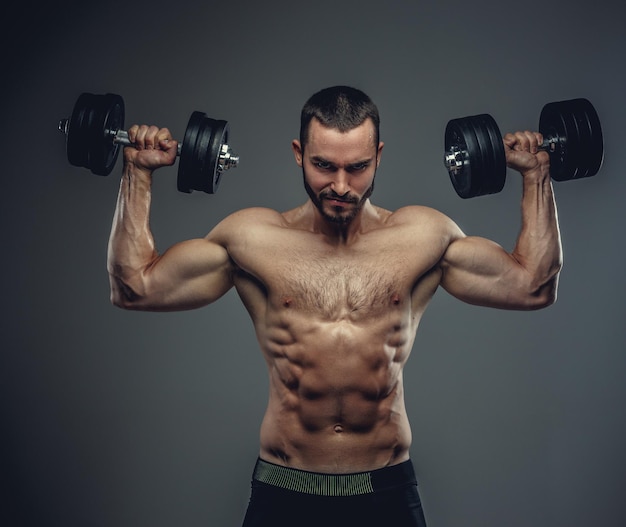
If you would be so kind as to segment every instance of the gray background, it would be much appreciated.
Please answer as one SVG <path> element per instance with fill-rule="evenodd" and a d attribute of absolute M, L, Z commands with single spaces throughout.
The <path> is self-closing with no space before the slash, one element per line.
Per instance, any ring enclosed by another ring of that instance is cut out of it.
<path fill-rule="evenodd" d="M 474 113 L 491 112 L 504 130 L 536 128 L 540 109 L 545 102 L 583 96 L 593 101 L 604 124 L 606 161 L 597 178 L 556 185 L 565 256 L 558 303 L 546 310 L 526 314 L 468 307 L 439 291 L 425 316 L 406 370 L 407 404 L 414 431 L 413 455 L 429 527 L 623 526 L 626 513 L 625 329 L 624 212 L 625 177 L 619 163 L 623 148 L 626 37 L 624 4 L 615 0 L 518 3 L 408 0 L 404 1 L 228 2 L 63 2 L 8 7 L 3 14 L 2 130 L 2 315 L 0 367 L 0 524 L 10 526 L 237 526 L 245 509 L 267 389 L 266 371 L 246 314 L 234 292 L 213 305 L 194 312 L 159 314 L 125 312 L 109 305 L 105 255 L 122 162 L 107 179 L 67 164 L 63 136 L 55 129 L 82 91 L 120 93 L 127 102 L 127 126 L 137 121 L 166 125 L 180 138 L 192 109 L 231 122 L 231 142 L 242 158 L 240 167 L 226 176 L 217 195 L 177 193 L 175 168 L 162 170 L 156 179 L 152 225 L 159 248 L 204 234 L 228 213 L 243 207 L 260 205 L 285 210 L 306 199 L 288 142 L 297 135 L 299 107 L 310 94 L 327 85 L 345 83 L 365 89 L 380 106 L 385 149 L 373 202 L 391 209 L 414 203 L 430 205 L 452 216 L 466 232 L 492 238 L 510 250 L 519 229 L 520 181 L 512 173 L 502 194 L 465 201 L 456 197 L 442 163 L 444 125 L 449 119 Z"/>

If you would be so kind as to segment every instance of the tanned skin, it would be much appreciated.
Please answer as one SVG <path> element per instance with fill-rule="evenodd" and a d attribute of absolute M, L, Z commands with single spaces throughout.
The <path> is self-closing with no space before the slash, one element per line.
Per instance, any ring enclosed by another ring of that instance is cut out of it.
<path fill-rule="evenodd" d="M 346 132 L 326 127 L 313 118 L 305 146 L 295 139 L 292 146 L 296 162 L 302 169 L 309 200 L 286 213 L 263 208 L 244 209 L 225 218 L 204 238 L 181 242 L 159 255 L 149 225 L 153 170 L 174 163 L 177 145 L 166 128 L 131 126 L 129 136 L 136 146 L 125 148 L 123 174 L 109 245 L 108 261 L 112 303 L 125 309 L 161 311 L 191 309 L 210 304 L 235 287 L 253 322 L 269 376 L 269 401 L 260 432 L 260 457 L 272 463 L 316 472 L 341 473 L 374 470 L 408 460 L 412 434 L 405 409 L 403 369 L 411 351 L 421 317 L 438 286 L 467 303 L 506 309 L 528 310 L 546 307 L 555 301 L 562 256 L 556 209 L 549 174 L 549 155 L 536 149 L 543 139 L 539 133 L 521 132 L 504 136 L 507 166 L 522 173 L 523 185 L 521 230 L 512 254 L 484 238 L 466 236 L 450 218 L 430 208 L 412 205 L 392 212 L 371 204 L 369 197 L 384 146 L 376 143 L 372 120 Z"/>

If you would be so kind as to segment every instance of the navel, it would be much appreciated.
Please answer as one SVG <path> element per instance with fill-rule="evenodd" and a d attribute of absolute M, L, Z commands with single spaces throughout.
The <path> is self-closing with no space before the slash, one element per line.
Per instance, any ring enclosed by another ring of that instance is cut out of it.
<path fill-rule="evenodd" d="M 343 433 L 344 429 L 342 425 L 338 424 L 337 423 L 334 427 L 334 432 L 338 434 Z"/>

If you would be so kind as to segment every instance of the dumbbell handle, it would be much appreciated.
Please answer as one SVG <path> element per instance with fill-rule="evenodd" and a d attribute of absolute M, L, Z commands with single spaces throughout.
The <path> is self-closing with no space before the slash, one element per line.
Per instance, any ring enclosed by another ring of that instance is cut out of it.
<path fill-rule="evenodd" d="M 239 162 L 239 157 L 233 154 L 233 152 L 229 145 L 225 144 L 222 144 L 218 162 L 220 170 L 225 170 L 236 167 Z M 112 137 L 114 143 L 126 146 L 134 146 L 134 143 L 130 141 L 128 132 L 124 130 L 110 130 L 106 132 L 109 137 Z M 181 156 L 182 147 L 182 143 L 178 141 L 177 150 L 177 156 Z"/>
<path fill-rule="evenodd" d="M 239 156 L 235 155 L 229 145 L 223 143 L 219 156 L 219 166 L 220 170 L 225 170 L 236 167 L 239 162 Z M 134 144 L 130 141 L 127 130 L 108 130 L 104 133 L 106 137 L 111 138 L 114 143 L 126 146 L 134 146 Z M 67 135 L 69 127 L 69 118 L 64 118 L 59 121 L 58 130 Z M 177 146 L 177 156 L 181 156 L 182 147 L 182 143 L 179 142 Z"/>
<path fill-rule="evenodd" d="M 114 143 L 126 146 L 133 146 L 135 145 L 129 138 L 128 132 L 124 130 L 107 130 L 106 136 L 112 138 Z M 177 146 L 177 156 L 181 156 L 182 147 L 182 143 L 179 142 Z"/>
<path fill-rule="evenodd" d="M 444 163 L 448 171 L 458 172 L 463 166 L 465 157 L 467 153 L 457 147 L 456 147 L 445 153 Z M 557 145 L 563 141 L 559 136 L 549 136 L 548 138 L 544 137 L 542 144 L 538 145 L 538 150 L 552 152 L 556 151 Z"/>

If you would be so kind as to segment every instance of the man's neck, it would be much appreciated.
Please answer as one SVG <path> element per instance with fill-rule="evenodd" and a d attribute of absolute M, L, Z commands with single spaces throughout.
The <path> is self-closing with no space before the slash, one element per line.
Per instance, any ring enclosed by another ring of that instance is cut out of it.
<path fill-rule="evenodd" d="M 374 209 L 369 200 L 365 202 L 354 218 L 346 222 L 336 222 L 329 219 L 322 215 L 315 205 L 309 200 L 306 205 L 311 215 L 311 227 L 314 232 L 322 234 L 326 237 L 328 242 L 334 245 L 349 245 L 355 242 L 363 231 L 364 223 L 368 217 L 374 214 Z"/>

